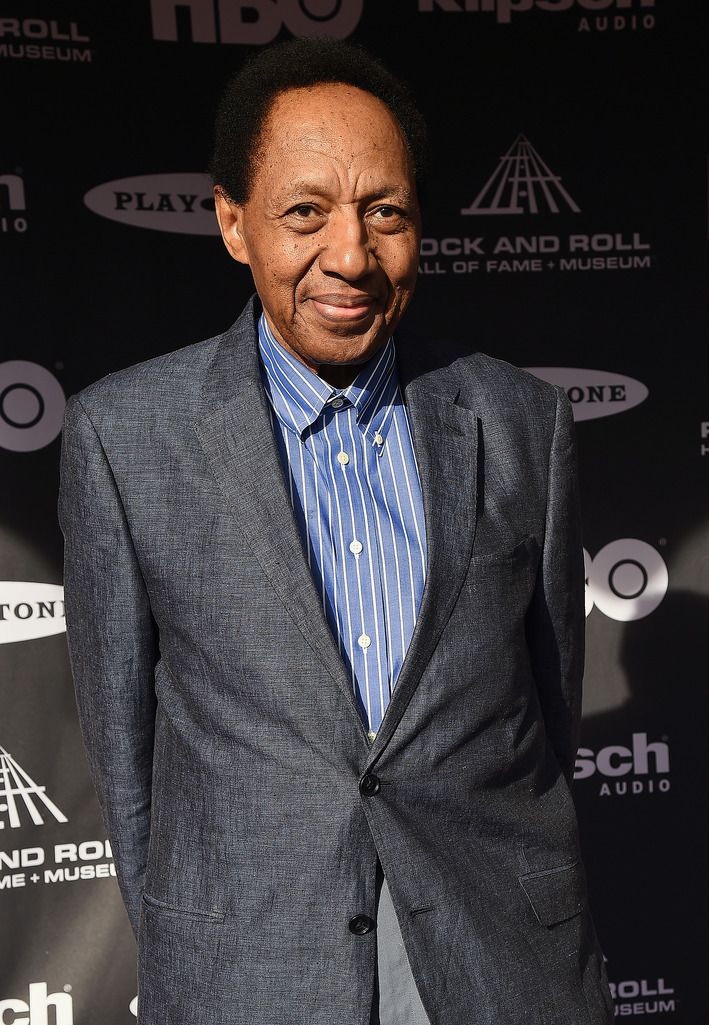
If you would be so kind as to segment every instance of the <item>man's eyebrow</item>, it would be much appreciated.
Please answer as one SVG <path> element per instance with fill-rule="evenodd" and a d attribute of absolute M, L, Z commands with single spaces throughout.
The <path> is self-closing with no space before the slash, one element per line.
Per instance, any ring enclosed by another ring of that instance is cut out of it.
<path fill-rule="evenodd" d="M 403 203 L 411 202 L 413 194 L 409 188 L 399 185 L 385 185 L 368 193 L 366 198 L 377 200 L 375 199 L 394 198 Z"/>
<path fill-rule="evenodd" d="M 297 179 L 290 183 L 284 193 L 284 199 L 291 201 L 310 196 L 330 197 L 331 191 L 323 184 L 309 179 Z M 411 203 L 414 193 L 408 188 L 399 184 L 378 186 L 360 197 L 360 201 L 369 201 L 387 198 L 395 199 L 402 203 Z"/>

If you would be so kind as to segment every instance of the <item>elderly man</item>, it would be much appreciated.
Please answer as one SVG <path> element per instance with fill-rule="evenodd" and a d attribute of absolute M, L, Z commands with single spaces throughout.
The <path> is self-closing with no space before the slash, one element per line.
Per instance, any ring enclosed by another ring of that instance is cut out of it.
<path fill-rule="evenodd" d="M 72 397 L 66 410 L 59 514 L 65 537 L 68 636 L 83 734 L 138 949 L 139 1023 L 154 1025 L 605 1025 L 613 1018 L 602 957 L 591 920 L 569 785 L 576 748 L 582 667 L 583 579 L 570 407 L 561 391 L 487 355 L 450 356 L 435 337 L 413 344 L 395 332 L 415 290 L 420 234 L 419 196 L 425 164 L 423 123 L 405 89 L 376 61 L 348 45 L 313 41 L 286 43 L 254 57 L 230 85 L 220 108 L 213 165 L 217 217 L 228 253 L 251 269 L 257 294 L 226 333 L 112 374 Z"/>

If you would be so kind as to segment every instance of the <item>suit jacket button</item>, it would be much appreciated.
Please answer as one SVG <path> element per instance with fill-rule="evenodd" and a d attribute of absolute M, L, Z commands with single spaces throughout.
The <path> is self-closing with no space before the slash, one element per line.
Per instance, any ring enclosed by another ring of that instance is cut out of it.
<path fill-rule="evenodd" d="M 378 793 L 381 785 L 379 778 L 375 775 L 370 773 L 365 773 L 361 778 L 359 782 L 359 788 L 360 792 L 363 796 L 370 797 Z"/>
<path fill-rule="evenodd" d="M 349 922 L 349 930 L 356 935 L 364 935 L 375 929 L 375 923 L 373 919 L 366 915 L 360 914 L 353 917 Z"/>

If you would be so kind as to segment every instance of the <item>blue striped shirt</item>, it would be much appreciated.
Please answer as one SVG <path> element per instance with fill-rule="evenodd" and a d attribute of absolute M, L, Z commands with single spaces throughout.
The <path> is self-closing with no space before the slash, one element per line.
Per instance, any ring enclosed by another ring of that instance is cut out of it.
<path fill-rule="evenodd" d="M 410 642 L 423 593 L 426 567 L 426 545 L 422 495 L 406 411 L 399 385 L 393 338 L 361 368 L 353 382 L 343 390 L 334 388 L 286 351 L 275 338 L 263 314 L 259 322 L 259 347 L 264 387 L 270 403 L 271 419 L 295 515 L 323 609 L 351 677 L 354 694 L 371 737 L 378 730 Z"/>

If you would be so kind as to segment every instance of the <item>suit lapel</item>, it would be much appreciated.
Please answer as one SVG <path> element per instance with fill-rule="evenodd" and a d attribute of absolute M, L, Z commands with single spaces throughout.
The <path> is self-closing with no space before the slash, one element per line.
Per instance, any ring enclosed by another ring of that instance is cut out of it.
<path fill-rule="evenodd" d="M 416 689 L 454 607 L 468 569 L 476 527 L 478 446 L 479 421 L 474 412 L 457 403 L 459 387 L 455 377 L 442 370 L 416 376 L 406 356 L 406 349 L 398 352 L 399 369 L 421 483 L 427 542 L 427 575 L 420 610 L 409 647 L 371 753 L 370 763 L 380 755 L 391 738 Z"/>
<path fill-rule="evenodd" d="M 262 387 L 258 358 L 256 321 L 259 313 L 253 298 L 233 328 L 220 339 L 219 346 L 205 383 L 204 398 L 210 410 L 194 425 L 202 447 L 229 505 L 264 572 L 299 630 L 345 695 L 364 743 L 368 745 L 365 729 L 354 698 L 351 681 L 329 626 L 309 568 L 292 508 L 270 421 L 268 402 Z"/>

